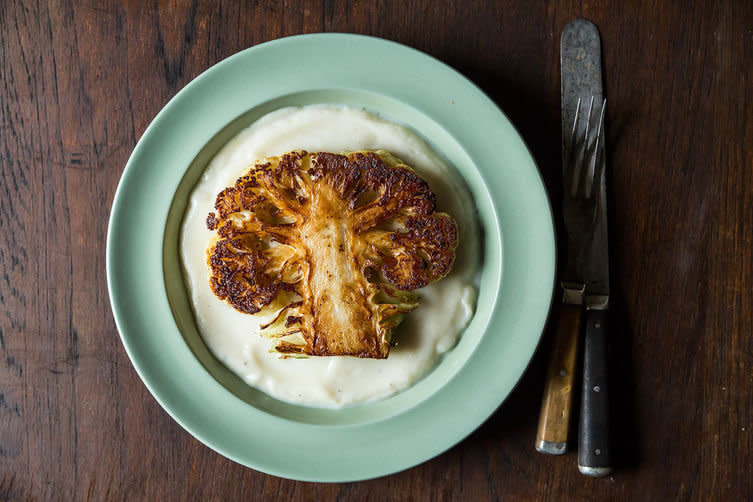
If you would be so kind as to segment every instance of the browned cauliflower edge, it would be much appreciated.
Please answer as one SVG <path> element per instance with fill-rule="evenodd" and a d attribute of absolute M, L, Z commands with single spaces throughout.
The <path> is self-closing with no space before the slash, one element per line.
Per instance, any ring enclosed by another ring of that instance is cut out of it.
<path fill-rule="evenodd" d="M 261 327 L 263 333 L 277 339 L 276 350 L 284 354 L 320 356 L 342 355 L 384 359 L 389 355 L 392 333 L 402 320 L 402 315 L 418 307 L 418 297 L 410 292 L 445 276 L 453 265 L 457 243 L 457 225 L 449 215 L 435 211 L 435 197 L 426 182 L 400 160 L 385 151 L 361 151 L 344 154 L 293 152 L 260 161 L 232 185 L 218 194 L 214 211 L 207 216 L 207 227 L 217 233 L 207 249 L 211 291 L 242 313 L 269 313 L 272 320 Z"/>

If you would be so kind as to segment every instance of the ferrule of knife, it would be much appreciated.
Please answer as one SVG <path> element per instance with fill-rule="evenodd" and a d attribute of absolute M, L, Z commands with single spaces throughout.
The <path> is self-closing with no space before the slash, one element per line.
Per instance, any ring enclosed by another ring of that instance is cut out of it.
<path fill-rule="evenodd" d="M 580 283 L 566 282 L 562 281 L 561 286 L 563 291 L 562 300 L 562 304 L 580 305 L 584 304 L 585 294 L 585 283 Z"/>

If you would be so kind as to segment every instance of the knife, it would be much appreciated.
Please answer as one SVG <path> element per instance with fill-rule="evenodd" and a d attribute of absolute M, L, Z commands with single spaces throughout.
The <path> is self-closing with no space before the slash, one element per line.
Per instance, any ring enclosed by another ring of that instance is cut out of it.
<path fill-rule="evenodd" d="M 578 462 L 580 473 L 599 478 L 611 472 L 608 418 L 608 397 L 606 340 L 609 297 L 609 276 L 605 177 L 602 173 L 595 181 L 596 185 L 594 195 L 597 199 L 595 219 L 585 232 L 582 226 L 571 228 L 581 223 L 575 217 L 568 223 L 568 213 L 572 213 L 572 198 L 562 197 L 568 237 L 568 259 L 562 279 L 564 300 L 571 303 L 581 304 L 585 307 L 583 323 L 584 335 L 581 405 L 579 434 Z M 585 104 L 593 95 L 595 103 L 603 103 L 603 95 L 600 36 L 597 26 L 584 19 L 575 19 L 564 28 L 561 39 L 561 82 L 563 146 L 573 126 L 578 100 Z M 604 173 L 605 163 L 604 142 L 599 140 L 595 172 Z M 603 121 L 600 131 L 605 138 Z"/>
<path fill-rule="evenodd" d="M 586 222 L 579 218 L 575 207 L 566 195 L 571 185 L 568 175 L 571 158 L 570 145 L 576 106 L 581 95 L 593 90 L 594 82 L 598 83 L 600 94 L 600 65 L 598 72 L 583 73 L 581 66 L 586 66 L 577 59 L 586 57 L 581 33 L 589 23 L 584 20 L 575 20 L 567 25 L 563 31 L 561 42 L 562 128 L 563 212 L 567 238 L 567 259 L 565 269 L 561 273 L 562 299 L 557 315 L 554 343 L 548 367 L 536 441 L 536 448 L 540 453 L 555 454 L 565 454 L 567 447 L 581 325 L 581 317 L 585 285 L 576 268 L 585 236 Z"/>

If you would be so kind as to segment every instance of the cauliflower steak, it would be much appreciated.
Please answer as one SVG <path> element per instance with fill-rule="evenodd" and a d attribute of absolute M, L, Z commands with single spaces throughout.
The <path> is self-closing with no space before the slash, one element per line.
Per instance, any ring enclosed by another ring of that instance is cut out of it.
<path fill-rule="evenodd" d="M 262 333 L 277 339 L 276 350 L 282 353 L 318 356 L 343 355 L 384 359 L 389 355 L 392 333 L 404 315 L 420 304 L 413 291 L 447 275 L 453 264 L 457 242 L 457 226 L 449 215 L 435 212 L 435 197 L 426 182 L 407 166 L 386 151 L 339 154 L 298 151 L 262 160 L 216 197 L 215 210 L 207 218 L 208 229 L 217 231 L 207 250 L 211 291 L 239 311 L 250 314 L 264 313 L 272 320 L 262 326 Z"/>

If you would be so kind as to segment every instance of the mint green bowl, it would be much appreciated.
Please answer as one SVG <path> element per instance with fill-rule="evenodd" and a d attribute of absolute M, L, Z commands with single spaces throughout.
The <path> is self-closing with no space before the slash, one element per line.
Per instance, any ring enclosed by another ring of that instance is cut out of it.
<path fill-rule="evenodd" d="M 166 411 L 191 434 L 221 454 L 262 472 L 293 479 L 328 482 L 366 479 L 397 472 L 432 458 L 462 440 L 494 412 L 519 380 L 535 350 L 548 313 L 554 280 L 555 247 L 551 213 L 545 190 L 530 153 L 506 117 L 477 87 L 446 65 L 418 51 L 380 39 L 346 34 L 317 34 L 286 38 L 255 46 L 225 60 L 200 75 L 173 98 L 156 117 L 133 150 L 114 197 L 107 242 L 107 277 L 113 312 L 125 349 L 144 383 Z M 473 319 L 457 344 L 428 375 L 406 390 L 384 400 L 337 410 L 307 407 L 281 402 L 245 384 L 212 356 L 198 335 L 180 270 L 178 238 L 188 195 L 210 159 L 228 139 L 263 115 L 280 107 L 323 103 L 351 105 L 373 111 L 414 128 L 461 174 L 474 198 L 483 235 L 478 305 Z"/>

